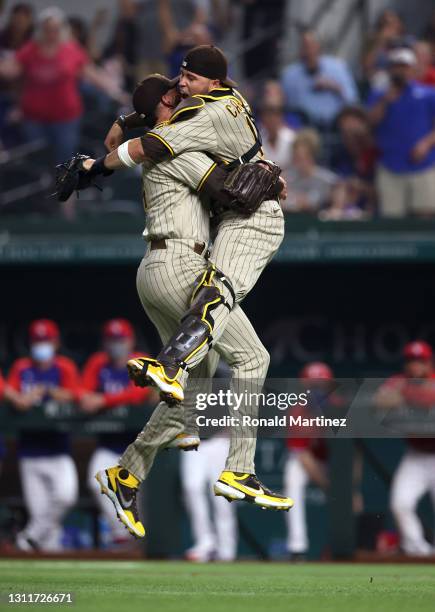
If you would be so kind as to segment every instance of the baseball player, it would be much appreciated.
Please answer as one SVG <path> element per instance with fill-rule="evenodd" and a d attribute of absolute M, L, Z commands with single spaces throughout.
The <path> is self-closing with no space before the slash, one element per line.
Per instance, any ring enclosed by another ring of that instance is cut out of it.
<path fill-rule="evenodd" d="M 133 328 L 130 322 L 124 319 L 113 319 L 106 322 L 103 327 L 103 350 L 90 356 L 83 369 L 82 377 L 80 405 L 81 409 L 88 414 L 95 414 L 105 410 L 110 410 L 125 405 L 140 405 L 150 399 L 150 389 L 136 387 L 130 380 L 125 367 L 125 361 L 135 356 L 134 350 L 135 336 Z M 110 528 L 111 544 L 115 546 L 125 542 L 125 529 L 113 513 L 113 506 L 106 496 L 101 495 L 100 488 L 95 479 L 95 474 L 109 465 L 115 464 L 126 447 L 134 440 L 135 435 L 128 433 L 103 433 L 98 436 L 97 445 L 88 465 L 88 485 L 102 514 L 105 518 Z"/>
<path fill-rule="evenodd" d="M 214 496 L 210 499 L 210 493 L 216 478 L 216 474 L 223 470 L 229 449 L 229 438 L 222 432 L 202 441 L 197 453 L 182 453 L 181 460 L 181 479 L 186 509 L 189 517 L 192 535 L 194 541 L 193 545 L 185 554 L 185 558 L 191 561 L 206 562 L 210 560 L 231 561 L 235 559 L 237 551 L 237 521 L 234 504 L 228 504 L 221 496 Z"/>
<path fill-rule="evenodd" d="M 325 491 L 328 486 L 327 463 L 327 447 L 325 439 L 321 438 L 311 437 L 297 437 L 297 432 L 292 431 L 292 436 L 287 441 L 288 455 L 284 471 L 284 490 L 287 492 L 291 491 L 295 502 L 295 508 L 287 517 L 287 547 L 293 558 L 303 557 L 307 554 L 309 545 L 306 517 L 306 489 L 310 481 L 315 483 Z M 331 396 L 329 386 L 330 382 L 333 378 L 333 374 L 328 365 L 320 362 L 313 362 L 305 366 L 300 375 L 301 379 L 309 382 L 311 392 L 315 391 L 316 398 L 322 404 L 330 400 Z"/>
<path fill-rule="evenodd" d="M 228 212 L 223 214 L 211 252 L 209 268 L 198 277 L 192 307 L 183 317 L 181 326 L 170 339 L 160 355 L 164 362 L 144 358 L 130 361 L 128 365 L 132 377 L 140 384 L 152 381 L 167 396 L 182 401 L 187 371 L 193 369 L 207 353 L 211 344 L 216 342 L 225 328 L 234 305 L 252 288 L 262 270 L 274 255 L 283 238 L 283 215 L 277 199 L 271 199 L 263 202 L 250 217 Z M 186 55 L 179 87 L 183 92 L 202 91 L 182 103 L 172 115 L 169 121 L 147 133 L 143 138 L 127 142 L 104 158 L 83 162 L 92 177 L 129 165 L 177 159 L 180 154 L 201 149 L 214 155 L 230 166 L 261 158 L 261 144 L 248 105 L 232 87 L 233 83 L 226 76 L 227 64 L 222 52 L 215 47 L 203 46 L 194 49 Z M 256 433 L 255 428 L 241 433 L 233 428 L 230 451 L 225 469 L 215 486 L 215 493 L 230 500 L 243 499 L 258 503 L 257 498 L 263 503 L 266 489 L 255 476 L 254 460 Z M 246 389 L 250 383 L 256 392 L 261 387 L 269 364 L 257 360 L 252 369 L 239 377 Z M 123 456 L 122 464 L 133 471 L 141 460 L 142 451 L 138 439 Z M 207 186 L 215 186 L 215 193 L 219 195 L 222 176 L 227 172 L 216 164 L 207 173 Z M 256 415 L 258 408 L 253 401 L 242 407 L 241 414 Z M 265 495 L 274 507 L 282 507 L 282 502 L 268 491 Z M 232 341 L 232 353 L 237 352 L 237 344 Z"/>
<path fill-rule="evenodd" d="M 18 444 L 19 467 L 25 503 L 29 514 L 29 519 L 23 531 L 18 534 L 16 542 L 18 547 L 23 550 L 57 551 L 61 549 L 60 538 L 63 518 L 67 512 L 76 502 L 78 493 L 78 481 L 76 468 L 70 453 L 70 442 L 68 434 L 47 430 L 26 430 L 20 433 Z M 60 403 L 69 402 L 77 399 L 79 391 L 79 375 L 75 364 L 69 359 L 57 354 L 60 338 L 59 329 L 55 322 L 45 319 L 33 321 L 29 328 L 30 344 L 30 357 L 19 359 L 13 364 L 7 380 L 8 386 L 8 398 L 16 410 L 23 412 L 30 411 L 33 407 L 49 401 Z"/>
<path fill-rule="evenodd" d="M 433 554 L 433 546 L 426 540 L 421 523 L 417 514 L 417 506 L 419 501 L 426 493 L 430 494 L 433 506 L 435 509 L 435 439 L 427 438 L 409 438 L 407 441 L 408 447 L 393 477 L 390 502 L 392 512 L 399 530 L 401 539 L 401 546 L 406 554 L 424 556 Z M 433 351 L 428 343 L 421 341 L 415 341 L 406 345 L 403 350 L 404 364 L 403 372 L 388 378 L 380 388 L 375 398 L 376 406 L 385 409 L 395 409 L 407 404 L 411 406 L 430 407 L 435 406 L 435 373 L 433 367 Z"/>
<path fill-rule="evenodd" d="M 215 162 L 202 153 L 190 152 L 144 168 L 144 198 L 147 214 L 147 226 L 145 235 L 149 248 L 139 268 L 137 280 L 138 291 L 145 310 L 157 328 L 164 342 L 169 339 L 178 325 L 180 317 L 189 304 L 194 280 L 207 272 L 207 263 L 204 257 L 209 238 L 209 211 L 201 205 L 197 192 L 207 192 L 209 177 L 216 168 Z M 167 403 L 160 402 L 143 431 L 122 456 L 119 465 L 99 472 L 97 477 L 103 492 L 110 497 L 121 520 L 134 535 L 143 538 L 145 531 L 136 510 L 135 499 L 139 485 L 146 477 L 158 451 L 183 432 L 185 414 L 181 406 L 168 409 Z M 264 377 L 268 363 L 268 355 L 238 304 L 232 310 L 227 327 L 215 345 L 216 349 L 232 368 L 236 376 L 244 379 L 259 372 L 259 378 Z M 244 498 L 265 507 L 289 508 L 293 501 L 272 492 L 258 482 L 254 476 L 253 459 L 255 439 L 241 436 L 230 441 L 236 452 L 229 453 L 235 475 L 240 481 L 240 486 L 250 478 L 254 482 L 243 492 L 237 493 L 239 499 Z M 144 80 L 141 86 L 143 97 L 150 105 L 145 116 L 154 123 L 170 117 L 177 94 L 173 84 L 163 77 L 155 75 Z M 214 374 L 218 358 L 213 350 L 193 372 L 197 380 L 208 379 Z M 115 152 L 119 166 L 132 164 L 129 142 L 124 144 Z M 90 166 L 96 163 L 102 168 L 103 162 L 90 160 Z M 216 187 L 211 186 L 210 193 L 216 193 Z M 190 405 L 187 396 L 184 404 Z M 190 401 L 193 406 L 193 394 Z"/>

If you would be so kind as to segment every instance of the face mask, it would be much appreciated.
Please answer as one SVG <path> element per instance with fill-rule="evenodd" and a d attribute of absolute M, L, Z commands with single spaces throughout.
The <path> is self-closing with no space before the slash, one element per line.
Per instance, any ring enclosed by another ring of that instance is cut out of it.
<path fill-rule="evenodd" d="M 112 359 L 115 360 L 126 358 L 129 352 L 129 347 L 127 342 L 121 341 L 114 341 L 116 342 L 111 342 L 107 344 L 107 351 Z"/>
<path fill-rule="evenodd" d="M 49 361 L 54 357 L 55 352 L 55 348 L 53 344 L 49 342 L 39 342 L 31 345 L 31 356 L 34 361 L 42 362 Z"/>

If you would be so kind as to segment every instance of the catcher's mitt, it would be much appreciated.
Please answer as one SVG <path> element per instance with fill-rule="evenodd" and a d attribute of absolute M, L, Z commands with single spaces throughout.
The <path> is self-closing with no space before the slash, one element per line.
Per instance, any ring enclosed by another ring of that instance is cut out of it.
<path fill-rule="evenodd" d="M 281 171 L 280 167 L 273 162 L 263 160 L 260 162 L 245 163 L 238 166 L 228 176 L 225 181 L 223 191 L 229 195 L 232 199 L 230 209 L 248 216 L 254 213 L 265 199 L 276 197 L 280 190 L 278 184 Z"/>
<path fill-rule="evenodd" d="M 65 162 L 56 166 L 56 174 L 55 185 L 56 189 L 54 194 L 59 202 L 63 202 L 67 200 L 74 191 L 78 191 L 86 189 L 93 185 L 98 186 L 94 183 L 95 175 L 92 171 L 88 171 L 83 168 L 83 162 L 90 157 L 82 154 L 75 154 L 72 158 Z M 106 176 L 113 173 L 110 169 L 102 174 Z"/>

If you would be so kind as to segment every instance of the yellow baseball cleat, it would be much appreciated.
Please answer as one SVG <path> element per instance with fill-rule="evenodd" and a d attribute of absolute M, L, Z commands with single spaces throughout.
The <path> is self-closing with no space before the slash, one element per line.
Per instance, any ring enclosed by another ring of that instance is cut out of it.
<path fill-rule="evenodd" d="M 127 363 L 127 368 L 130 378 L 136 386 L 144 387 L 150 385 L 159 389 L 163 401 L 167 401 L 171 403 L 176 403 L 184 401 L 184 391 L 181 381 L 183 374 L 183 370 L 179 368 L 166 367 L 157 360 L 146 357 L 138 357 L 129 360 Z"/>
<path fill-rule="evenodd" d="M 200 444 L 200 438 L 197 436 L 184 433 L 180 433 L 172 440 L 167 444 L 166 449 L 175 448 L 185 451 L 190 451 L 194 450 L 197 451 Z"/>
<path fill-rule="evenodd" d="M 261 483 L 255 474 L 238 473 L 229 471 L 223 471 L 218 480 L 214 485 L 214 492 L 216 496 L 223 496 L 229 501 L 243 500 L 257 505 L 265 509 L 284 510 L 288 510 L 294 505 L 294 501 L 290 498 L 273 492 Z"/>
<path fill-rule="evenodd" d="M 140 482 L 137 478 L 126 469 L 119 466 L 114 466 L 98 472 L 95 477 L 100 485 L 101 492 L 111 500 L 115 508 L 118 518 L 125 526 L 132 535 L 138 538 L 145 538 L 145 529 L 139 518 L 136 502 L 136 496 Z"/>

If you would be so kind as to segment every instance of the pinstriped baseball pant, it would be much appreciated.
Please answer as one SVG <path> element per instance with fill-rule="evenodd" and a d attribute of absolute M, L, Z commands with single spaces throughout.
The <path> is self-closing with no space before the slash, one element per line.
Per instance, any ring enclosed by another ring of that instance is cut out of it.
<path fill-rule="evenodd" d="M 210 262 L 228 278 L 234 291 L 236 304 L 242 301 L 256 283 L 260 275 L 277 251 L 283 239 L 284 233 L 284 217 L 279 203 L 273 199 L 262 204 L 255 214 L 248 218 L 230 213 L 226 215 L 219 225 L 218 232 L 210 253 Z M 217 343 L 229 320 L 230 312 L 225 304 L 220 304 L 212 310 L 213 323 L 212 339 L 213 347 Z M 197 367 L 206 356 L 209 349 L 208 343 L 204 343 L 199 349 L 195 349 L 192 355 L 184 358 L 190 371 Z M 217 286 L 226 303 L 232 306 L 234 302 L 233 296 L 227 285 L 220 280 L 217 274 L 213 278 L 213 283 Z"/>
<path fill-rule="evenodd" d="M 232 369 L 234 380 L 243 381 L 243 388 L 249 392 L 258 392 L 266 375 L 269 362 L 269 356 L 248 319 L 237 304 L 228 318 L 226 328 L 214 348 L 191 373 L 186 389 L 185 403 L 171 408 L 164 401 L 158 404 L 146 426 L 121 457 L 120 464 L 131 472 L 140 480 L 145 479 L 159 450 L 185 429 L 185 414 L 195 415 L 194 397 L 197 391 L 207 392 L 220 355 Z M 143 307 L 165 343 L 178 327 L 180 318 L 189 305 L 194 280 L 206 269 L 207 261 L 193 251 L 194 240 L 167 240 L 167 249 L 149 251 L 142 261 L 137 274 L 137 288 Z M 245 427 L 242 432 L 240 428 L 232 428 L 229 454 L 227 460 L 226 469 L 238 472 L 255 473 L 254 460 L 256 441 L 256 428 Z M 256 416 L 259 407 L 249 402 L 242 405 L 234 416 L 241 417 L 245 414 Z M 235 412 L 228 406 L 230 413 Z"/>

